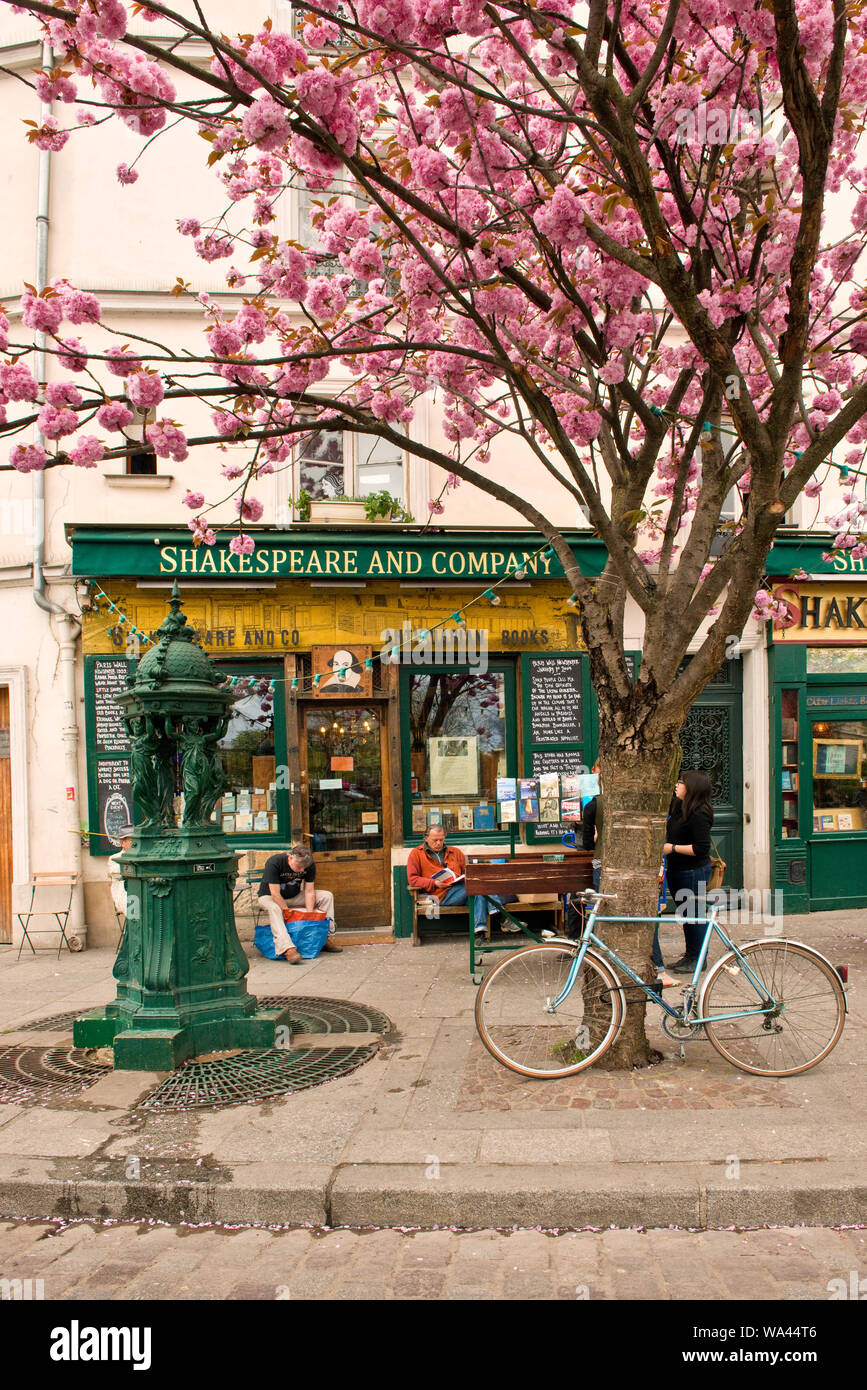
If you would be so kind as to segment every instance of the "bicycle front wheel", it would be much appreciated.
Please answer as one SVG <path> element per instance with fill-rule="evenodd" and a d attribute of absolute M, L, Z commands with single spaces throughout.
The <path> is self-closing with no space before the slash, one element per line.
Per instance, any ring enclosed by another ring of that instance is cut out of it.
<path fill-rule="evenodd" d="M 592 1065 L 609 1047 L 619 1031 L 623 1016 L 623 999 L 620 984 L 606 963 L 589 950 L 586 954 L 568 997 L 551 1013 L 551 1005 L 565 987 L 576 955 L 576 948 L 555 944 L 529 947 L 512 953 L 492 970 L 477 993 L 475 1016 L 479 1034 L 488 1051 L 506 1067 L 524 1076 L 547 1079 L 573 1075 Z"/>
<path fill-rule="evenodd" d="M 719 1053 L 740 1070 L 757 1075 L 779 1077 L 797 1075 L 820 1063 L 838 1042 L 845 1020 L 845 996 L 836 970 L 816 952 L 801 944 L 780 939 L 747 944 L 739 950 L 750 970 L 777 1005 L 771 1012 L 738 1018 L 713 1020 L 713 1015 L 760 1007 L 761 999 L 733 952 L 723 957 L 708 974 L 698 1005 L 708 1038 Z"/>

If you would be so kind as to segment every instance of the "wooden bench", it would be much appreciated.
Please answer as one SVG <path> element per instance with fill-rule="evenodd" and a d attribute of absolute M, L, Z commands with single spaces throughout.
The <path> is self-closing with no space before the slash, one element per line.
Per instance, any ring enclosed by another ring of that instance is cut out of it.
<path fill-rule="evenodd" d="M 593 886 L 592 851 L 572 851 L 566 853 L 562 860 L 541 856 L 520 855 L 505 862 L 481 862 L 481 856 L 468 858 L 466 874 L 466 889 L 470 901 L 475 897 L 550 894 L 562 901 L 565 895 L 578 893 Z M 483 952 L 515 949 L 511 943 L 495 944 L 487 940 L 477 945 L 472 925 L 470 931 L 470 972 L 475 984 L 482 981 L 477 972 L 476 955 Z M 509 907 L 501 907 L 500 912 L 534 942 L 540 941 L 521 920 L 515 917 Z M 518 903 L 512 906 L 519 911 L 536 905 Z"/>
<path fill-rule="evenodd" d="M 435 920 L 448 915 L 470 915 L 473 906 L 471 902 L 458 906 L 443 906 L 428 890 L 406 887 L 412 902 L 412 946 L 418 946 L 422 943 L 419 930 L 420 919 Z M 554 914 L 555 930 L 562 932 L 565 919 L 562 900 L 558 897 L 549 893 L 542 902 L 526 901 L 511 905 L 523 911 L 548 911 Z M 500 851 L 469 852 L 466 857 L 468 863 L 501 862 L 509 857 Z M 544 851 L 530 851 L 520 856 L 524 860 L 542 861 L 546 856 Z M 491 937 L 491 919 L 489 914 L 485 936 L 488 941 Z M 562 852 L 557 857 L 562 859 Z"/>

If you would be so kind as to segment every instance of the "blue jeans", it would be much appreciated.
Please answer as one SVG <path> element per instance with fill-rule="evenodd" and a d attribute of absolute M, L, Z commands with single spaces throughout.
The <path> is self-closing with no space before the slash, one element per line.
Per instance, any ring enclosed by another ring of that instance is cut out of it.
<path fill-rule="evenodd" d="M 474 900 L 474 930 L 478 931 L 486 928 L 490 900 L 501 906 L 506 902 L 512 902 L 517 900 L 513 897 L 504 898 L 498 896 L 490 895 L 487 899 L 477 896 Z M 441 902 L 443 906 L 464 906 L 467 902 L 467 895 L 464 883 L 458 883 L 449 888 Z"/>
<path fill-rule="evenodd" d="M 667 870 L 667 888 L 674 901 L 678 904 L 678 895 L 689 895 L 686 899 L 682 897 L 676 908 L 675 917 L 698 916 L 699 900 L 704 898 L 711 867 L 709 861 L 694 868 L 675 870 Z M 696 960 L 703 944 L 706 928 L 700 923 L 690 923 L 684 922 L 683 927 L 685 942 L 685 959 Z M 661 957 L 656 964 L 661 964 Z"/>

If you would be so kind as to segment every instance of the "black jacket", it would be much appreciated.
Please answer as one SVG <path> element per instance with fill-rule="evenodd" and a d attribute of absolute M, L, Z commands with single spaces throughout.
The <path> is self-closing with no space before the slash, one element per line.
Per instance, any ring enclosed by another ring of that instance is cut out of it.
<path fill-rule="evenodd" d="M 666 840 L 673 845 L 692 845 L 695 852 L 694 856 L 673 853 L 667 857 L 667 869 L 669 873 L 698 868 L 709 862 L 711 847 L 711 828 L 714 817 L 701 810 L 696 810 L 686 819 L 682 819 L 682 804 L 678 802 L 678 807 L 670 813 L 667 821 Z"/>

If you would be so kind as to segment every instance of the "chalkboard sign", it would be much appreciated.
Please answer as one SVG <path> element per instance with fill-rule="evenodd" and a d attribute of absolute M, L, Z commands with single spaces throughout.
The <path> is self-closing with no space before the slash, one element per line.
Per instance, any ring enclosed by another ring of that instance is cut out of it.
<path fill-rule="evenodd" d="M 582 678 L 582 658 L 578 656 L 557 656 L 529 657 L 530 699 L 530 742 L 534 744 L 547 743 L 581 742 L 583 738 Z"/>
<path fill-rule="evenodd" d="M 96 835 L 91 839 L 91 852 L 95 847 L 99 852 L 112 854 L 121 848 L 119 833 L 122 828 L 133 823 L 133 805 L 130 766 L 129 760 L 124 758 L 97 759 L 95 770 L 97 817 Z"/>
<path fill-rule="evenodd" d="M 128 664 L 126 660 L 96 659 L 91 663 L 91 675 L 93 696 L 94 750 L 97 755 L 129 752 L 130 740 L 124 726 L 120 709 L 113 698 L 127 689 Z"/>
<path fill-rule="evenodd" d="M 533 749 L 532 754 L 532 777 L 538 777 L 545 772 L 558 772 L 561 776 L 577 774 L 587 770 L 581 750 L 547 750 Z M 566 822 L 538 822 L 533 827 L 535 841 L 541 838 L 559 840 L 563 834 L 577 830 L 580 837 L 580 826 L 577 821 Z"/>

